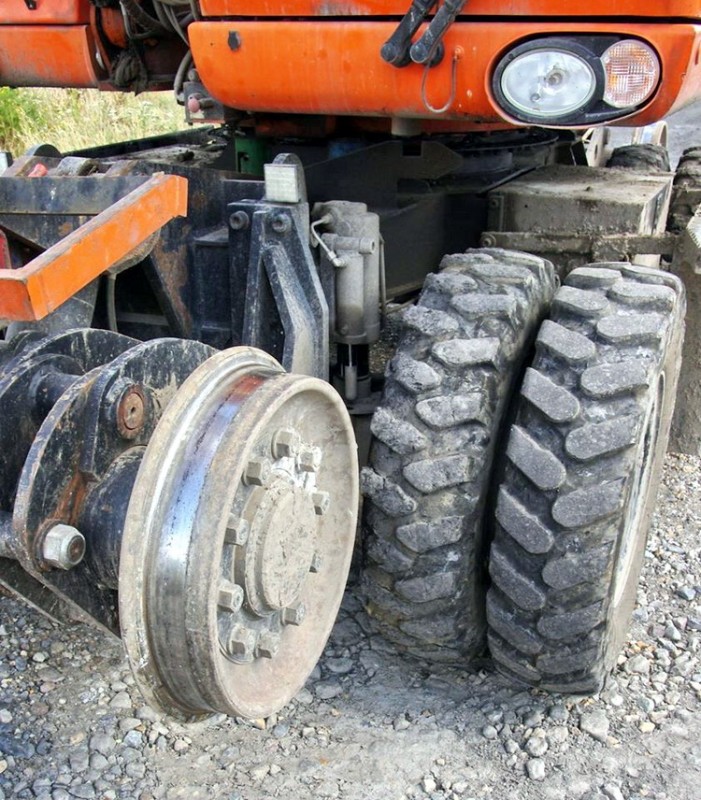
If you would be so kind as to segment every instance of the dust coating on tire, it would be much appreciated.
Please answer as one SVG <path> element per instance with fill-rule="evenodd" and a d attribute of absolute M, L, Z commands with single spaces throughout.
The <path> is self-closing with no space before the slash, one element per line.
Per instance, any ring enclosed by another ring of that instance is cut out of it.
<path fill-rule="evenodd" d="M 497 496 L 495 535 L 490 554 L 491 585 L 487 603 L 489 649 L 500 670 L 510 677 L 551 691 L 590 692 L 600 689 L 623 644 L 631 616 L 672 415 L 680 362 L 685 302 L 681 281 L 666 272 L 620 264 L 594 265 L 574 270 L 555 296 L 551 315 L 538 332 L 535 358 L 524 379 L 516 419 L 508 440 L 506 468 Z"/>
<path fill-rule="evenodd" d="M 191 719 L 219 712 L 250 718 L 266 717 L 281 708 L 300 689 L 321 654 L 340 605 L 350 564 L 357 517 L 358 488 L 356 444 L 348 414 L 337 392 L 317 378 L 287 374 L 275 360 L 261 351 L 243 347 L 217 353 L 190 376 L 167 408 L 146 450 L 129 504 L 120 560 L 120 623 L 130 664 L 141 690 L 154 706 L 178 718 Z"/>
<path fill-rule="evenodd" d="M 465 660 L 485 647 L 486 537 L 483 519 L 493 460 L 503 419 L 520 373 L 521 364 L 556 288 L 553 265 L 539 257 L 500 249 L 482 249 L 444 258 L 439 273 L 429 275 L 417 304 L 407 310 L 396 355 L 388 366 L 383 398 L 372 420 L 373 447 L 361 481 L 365 497 L 365 551 L 362 583 L 368 610 L 381 632 L 409 652 L 436 660 Z"/>

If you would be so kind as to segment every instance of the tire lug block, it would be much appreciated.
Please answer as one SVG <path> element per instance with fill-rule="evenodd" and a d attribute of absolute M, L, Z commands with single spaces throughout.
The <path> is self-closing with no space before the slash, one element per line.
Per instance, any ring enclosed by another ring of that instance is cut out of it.
<path fill-rule="evenodd" d="M 318 554 L 314 554 L 311 562 L 309 571 L 312 573 L 318 573 L 321 569 L 323 562 Z"/>

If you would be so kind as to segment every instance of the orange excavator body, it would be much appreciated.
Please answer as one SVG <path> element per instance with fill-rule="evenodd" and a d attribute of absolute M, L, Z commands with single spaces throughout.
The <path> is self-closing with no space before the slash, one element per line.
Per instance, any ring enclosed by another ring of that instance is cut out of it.
<path fill-rule="evenodd" d="M 553 0 L 521 0 L 499 4 L 491 0 L 470 0 L 444 36 L 445 56 L 434 68 L 412 63 L 400 69 L 382 60 L 380 50 L 409 6 L 407 0 L 280 0 L 200 0 L 201 19 L 191 24 L 188 31 L 194 64 L 207 91 L 223 106 L 250 112 L 366 118 L 423 120 L 419 129 L 427 132 L 484 130 L 520 124 L 499 107 L 491 87 L 493 73 L 504 54 L 521 43 L 542 37 L 615 36 L 643 40 L 659 56 L 661 77 L 657 89 L 645 104 L 607 124 L 645 125 L 701 96 L 701 3 L 688 0 L 642 3 L 631 0 L 593 0 L 585 6 Z M 7 0 L 0 23 L 0 84 L 113 88 L 111 65 L 126 39 L 118 7 L 97 8 L 85 0 L 33 1 Z M 172 39 L 153 44 L 162 51 L 177 45 Z"/>

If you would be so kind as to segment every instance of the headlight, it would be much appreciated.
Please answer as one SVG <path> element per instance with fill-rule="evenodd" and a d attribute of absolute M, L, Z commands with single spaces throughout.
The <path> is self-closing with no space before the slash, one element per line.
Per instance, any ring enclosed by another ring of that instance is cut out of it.
<path fill-rule="evenodd" d="M 587 61 L 570 51 L 549 49 L 530 51 L 516 57 L 506 66 L 501 77 L 501 88 L 505 98 L 515 108 L 530 115 L 545 119 L 566 116 L 586 105 L 595 92 L 597 83 L 594 71 Z"/>
<path fill-rule="evenodd" d="M 550 126 L 584 126 L 623 116 L 650 98 L 658 85 L 660 76 L 660 62 L 654 50 L 642 41 L 611 36 L 551 37 L 528 41 L 513 48 L 502 57 L 493 75 L 492 86 L 494 97 L 506 115 L 521 121 Z"/>
<path fill-rule="evenodd" d="M 614 108 L 628 108 L 636 106 L 648 99 L 656 87 L 660 76 L 660 66 L 656 54 L 649 46 L 638 40 L 624 40 L 613 45 L 604 52 L 601 58 L 605 70 L 606 82 L 603 100 Z"/>

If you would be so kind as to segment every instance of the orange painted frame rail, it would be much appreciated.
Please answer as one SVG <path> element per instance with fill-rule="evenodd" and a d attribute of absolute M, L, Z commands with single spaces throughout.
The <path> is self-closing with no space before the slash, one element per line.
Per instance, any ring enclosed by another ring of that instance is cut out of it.
<path fill-rule="evenodd" d="M 184 177 L 157 173 L 140 186 L 22 267 L 17 269 L 0 269 L 0 319 L 7 321 L 34 321 L 44 317 L 109 268 L 128 256 L 172 219 L 187 214 L 188 182 Z"/>

